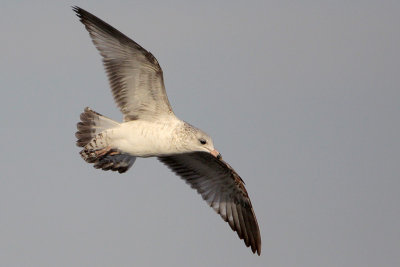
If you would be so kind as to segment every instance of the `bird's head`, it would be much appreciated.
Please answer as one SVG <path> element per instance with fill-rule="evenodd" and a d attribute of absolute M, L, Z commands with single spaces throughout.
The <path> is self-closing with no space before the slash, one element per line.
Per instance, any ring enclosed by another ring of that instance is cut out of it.
<path fill-rule="evenodd" d="M 199 151 L 211 153 L 211 154 L 219 159 L 222 158 L 220 154 L 214 147 L 212 139 L 208 134 L 197 128 L 189 124 L 185 123 L 184 129 L 185 149 L 186 149 L 191 152 L 195 151 Z"/>

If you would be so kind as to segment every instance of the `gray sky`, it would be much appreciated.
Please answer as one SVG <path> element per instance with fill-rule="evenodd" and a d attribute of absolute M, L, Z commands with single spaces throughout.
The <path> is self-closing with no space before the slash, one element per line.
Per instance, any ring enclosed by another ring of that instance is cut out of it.
<path fill-rule="evenodd" d="M 297 1 L 257 1 L 242 3 L 203 1 L 165 3 L 161 1 L 52 1 L 35 4 L 31 1 L 3 1 L 0 10 L 0 30 L 2 34 L 0 45 L 1 116 L 0 191 L 0 266 L 312 266 L 400 266 L 400 72 L 400 1 Z M 155 159 L 138 159 L 130 171 L 122 175 L 97 170 L 82 160 L 74 143 L 75 126 L 84 107 L 88 106 L 105 115 L 120 120 L 121 116 L 113 101 L 99 56 L 86 31 L 72 11 L 70 5 L 78 5 L 105 20 L 152 52 L 161 64 L 170 101 L 179 117 L 204 130 L 212 136 L 216 147 L 244 179 L 259 222 L 263 244 L 261 257 L 255 256 L 231 230 L 193 190 Z"/>

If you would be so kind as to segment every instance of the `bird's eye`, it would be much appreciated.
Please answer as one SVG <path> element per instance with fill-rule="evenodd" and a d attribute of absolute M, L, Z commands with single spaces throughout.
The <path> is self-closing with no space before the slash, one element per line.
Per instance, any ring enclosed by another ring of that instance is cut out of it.
<path fill-rule="evenodd" d="M 207 143 L 205 139 L 199 139 L 200 143 L 204 145 L 205 144 Z"/>

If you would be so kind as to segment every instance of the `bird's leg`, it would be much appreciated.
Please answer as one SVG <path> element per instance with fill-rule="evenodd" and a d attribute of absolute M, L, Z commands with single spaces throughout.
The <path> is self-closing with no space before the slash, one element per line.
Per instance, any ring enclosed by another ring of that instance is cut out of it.
<path fill-rule="evenodd" d="M 106 147 L 95 151 L 96 156 L 99 157 L 103 156 L 108 153 L 111 149 L 111 147 L 109 146 Z"/>

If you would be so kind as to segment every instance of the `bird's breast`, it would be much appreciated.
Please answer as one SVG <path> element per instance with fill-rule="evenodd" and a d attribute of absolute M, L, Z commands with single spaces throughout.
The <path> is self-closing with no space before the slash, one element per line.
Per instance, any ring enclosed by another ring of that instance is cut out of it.
<path fill-rule="evenodd" d="M 178 123 L 168 121 L 152 122 L 136 120 L 122 123 L 120 127 L 114 130 L 113 137 L 113 146 L 115 146 L 119 149 L 134 156 L 143 157 L 159 156 L 169 154 L 173 154 L 177 149 L 175 143 L 175 135 L 174 133 Z"/>

